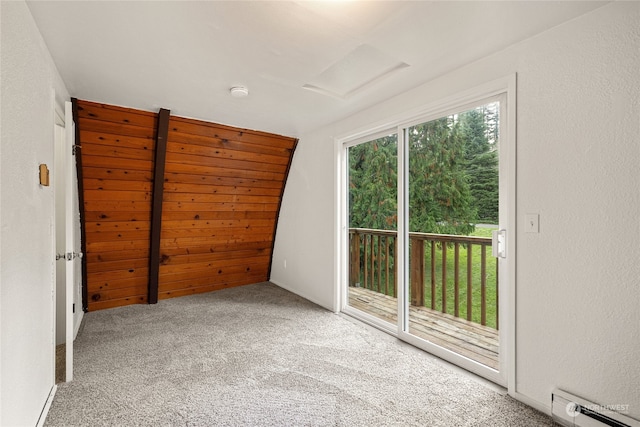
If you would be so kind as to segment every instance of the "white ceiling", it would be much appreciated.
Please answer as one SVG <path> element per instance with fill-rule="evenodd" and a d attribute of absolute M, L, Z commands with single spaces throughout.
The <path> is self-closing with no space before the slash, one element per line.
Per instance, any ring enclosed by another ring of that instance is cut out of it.
<path fill-rule="evenodd" d="M 82 99 L 154 111 L 162 107 L 177 115 L 291 136 L 296 136 L 349 115 L 452 70 L 601 6 L 601 1 L 425 2 L 332 1 L 316 2 L 292 1 L 162 2 L 28 1 L 29 7 L 71 95 Z M 247 98 L 231 98 L 228 90 L 235 85 L 246 85 L 251 93 Z"/>

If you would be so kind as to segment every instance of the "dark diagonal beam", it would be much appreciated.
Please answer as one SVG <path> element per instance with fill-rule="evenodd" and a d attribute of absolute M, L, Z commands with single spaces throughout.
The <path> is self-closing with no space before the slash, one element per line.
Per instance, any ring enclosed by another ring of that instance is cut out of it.
<path fill-rule="evenodd" d="M 148 304 L 156 304 L 158 300 L 160 253 L 160 243 L 162 224 L 162 212 L 165 164 L 170 111 L 162 108 L 159 112 L 156 142 L 155 148 L 153 192 L 151 219 L 150 254 L 149 265 Z"/>

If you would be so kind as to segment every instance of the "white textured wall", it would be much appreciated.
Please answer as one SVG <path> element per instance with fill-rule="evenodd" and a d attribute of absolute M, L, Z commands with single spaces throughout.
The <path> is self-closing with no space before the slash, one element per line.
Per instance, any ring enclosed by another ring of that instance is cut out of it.
<path fill-rule="evenodd" d="M 554 31 L 554 37 L 540 38 L 546 47 L 523 57 L 519 86 L 535 103 L 519 97 L 518 122 L 518 206 L 519 212 L 541 212 L 541 235 L 519 234 L 518 255 L 518 391 L 541 400 L 553 385 L 603 404 L 629 404 L 633 415 L 640 419 L 640 285 L 640 172 L 640 77 L 640 2 L 613 5 Z"/>
<path fill-rule="evenodd" d="M 333 295 L 334 285 L 333 274 L 334 254 L 333 250 L 334 242 L 333 238 L 334 198 L 333 188 L 334 170 L 333 139 L 329 136 L 316 136 L 315 143 L 310 143 L 311 140 L 300 140 L 296 149 L 287 181 L 279 219 L 273 258 L 271 280 L 280 286 L 290 290 L 322 306 L 333 309 Z"/>
<path fill-rule="evenodd" d="M 512 47 L 464 67 L 331 126 L 301 137 L 284 196 L 274 255 L 272 281 L 333 310 L 335 285 L 334 199 L 335 172 L 333 138 L 402 112 L 512 73 L 518 73 L 517 146 L 517 366 L 516 389 L 522 399 L 540 408 L 550 408 L 550 394 L 555 386 L 601 404 L 628 404 L 630 416 L 640 419 L 640 224 L 640 77 L 640 2 L 614 2 Z M 540 234 L 523 234 L 523 215 L 531 212 L 540 214 Z"/>
<path fill-rule="evenodd" d="M 1 425 L 35 425 L 54 382 L 54 363 L 53 344 L 54 334 L 52 288 L 54 283 L 54 263 L 53 226 L 54 196 L 52 187 L 41 187 L 38 182 L 38 165 L 43 162 L 53 168 L 54 138 L 53 89 L 59 102 L 68 95 L 25 3 L 1 1 L 1 121 L 0 196 L 2 203 L 0 210 L 0 247 L 2 269 L 0 273 L 0 333 L 0 375 Z"/>

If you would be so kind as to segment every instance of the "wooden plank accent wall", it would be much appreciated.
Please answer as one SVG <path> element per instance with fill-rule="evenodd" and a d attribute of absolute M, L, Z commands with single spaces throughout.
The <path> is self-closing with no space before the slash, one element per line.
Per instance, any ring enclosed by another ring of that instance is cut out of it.
<path fill-rule="evenodd" d="M 297 139 L 176 117 L 170 117 L 166 159 L 164 197 L 160 251 L 159 299 L 210 291 L 223 288 L 244 285 L 268 280 L 278 212 L 288 169 Z"/>
<path fill-rule="evenodd" d="M 87 275 L 86 286 L 89 311 L 137 303 L 147 303 L 151 204 L 154 152 L 158 114 L 78 100 L 77 104 L 81 151 L 82 155 L 84 208 L 84 223 L 86 231 L 86 263 Z"/>
<path fill-rule="evenodd" d="M 285 184 L 297 139 L 172 116 L 162 109 L 163 120 L 159 120 L 159 114 L 77 100 L 77 108 L 82 158 L 84 225 L 86 232 L 86 259 L 87 279 L 85 283 L 89 311 L 137 303 L 154 303 L 156 298 L 163 299 L 255 283 L 268 280 L 278 215 Z M 161 191 L 160 239 L 152 239 L 152 201 L 154 197 L 154 173 L 163 168 L 164 182 Z M 164 165 L 155 151 L 159 124 L 169 118 Z M 156 252 L 160 258 L 152 261 L 150 254 Z"/>

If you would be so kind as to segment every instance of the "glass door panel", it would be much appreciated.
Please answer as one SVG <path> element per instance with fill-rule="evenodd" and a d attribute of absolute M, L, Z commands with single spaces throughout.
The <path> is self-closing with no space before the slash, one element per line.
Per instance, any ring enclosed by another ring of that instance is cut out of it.
<path fill-rule="evenodd" d="M 491 102 L 469 110 L 445 116 L 409 127 L 406 131 L 408 182 L 407 196 L 408 204 L 408 276 L 407 281 L 408 333 L 496 370 L 499 370 L 498 291 L 497 259 L 491 255 L 491 231 L 498 228 L 499 208 L 499 167 L 498 163 L 499 131 L 499 102 Z"/>
<path fill-rule="evenodd" d="M 397 277 L 396 273 L 397 231 L 397 136 L 394 134 L 382 137 L 347 148 L 347 164 L 348 224 L 349 236 L 348 251 L 349 255 L 347 305 L 385 322 L 396 325 L 397 321 Z"/>

